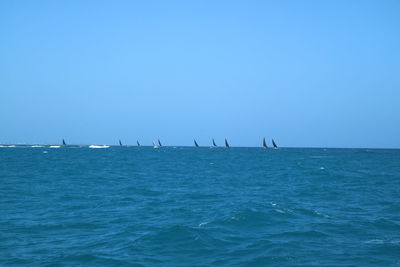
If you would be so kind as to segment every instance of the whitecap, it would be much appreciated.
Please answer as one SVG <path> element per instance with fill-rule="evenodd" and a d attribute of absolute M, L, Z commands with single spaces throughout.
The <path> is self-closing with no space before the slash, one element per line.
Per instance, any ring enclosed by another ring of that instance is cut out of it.
<path fill-rule="evenodd" d="M 48 151 L 43 151 L 43 153 L 48 153 Z"/>
<path fill-rule="evenodd" d="M 60 146 L 51 146 L 48 148 L 60 148 Z"/>
<path fill-rule="evenodd" d="M 204 226 L 208 224 L 208 222 L 203 222 L 198 225 L 200 227 Z"/>
<path fill-rule="evenodd" d="M 44 146 L 37 145 L 33 145 L 30 147 L 35 148 L 42 147 Z"/>
<path fill-rule="evenodd" d="M 327 219 L 332 218 L 330 216 L 322 213 L 316 210 L 313 211 L 313 212 L 320 216 L 321 216 Z"/>
<path fill-rule="evenodd" d="M 320 167 L 320 170 L 324 170 L 325 169 L 322 165 L 322 167 Z"/>

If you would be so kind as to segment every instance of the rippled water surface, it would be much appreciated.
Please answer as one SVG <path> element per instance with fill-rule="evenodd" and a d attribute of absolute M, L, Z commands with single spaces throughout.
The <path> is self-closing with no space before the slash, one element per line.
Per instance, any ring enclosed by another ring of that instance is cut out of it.
<path fill-rule="evenodd" d="M 400 266 L 400 150 L 332 149 L 291 149 L 265 150 L 258 148 L 237 148 L 225 149 L 165 147 L 157 149 L 146 147 L 111 147 L 107 149 L 90 149 L 86 147 L 17 147 L 0 147 L 0 265 L 18 265 L 105 266 L 219 266 Z"/>

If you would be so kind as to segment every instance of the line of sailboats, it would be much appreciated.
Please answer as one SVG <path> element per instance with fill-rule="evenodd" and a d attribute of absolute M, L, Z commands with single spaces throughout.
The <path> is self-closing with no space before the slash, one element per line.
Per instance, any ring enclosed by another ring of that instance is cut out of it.
<path fill-rule="evenodd" d="M 265 138 L 263 138 L 263 146 L 266 150 L 267 149 L 269 148 L 266 142 Z M 273 138 L 272 140 L 272 148 L 277 149 L 278 147 Z"/>
<path fill-rule="evenodd" d="M 272 147 L 269 147 L 267 143 L 265 138 L 263 138 L 262 147 L 266 149 L 273 148 L 273 149 L 277 149 L 278 147 L 273 138 L 272 141 Z M 157 141 L 152 141 L 153 147 L 154 148 L 158 148 L 163 147 L 162 143 L 161 143 L 160 139 L 157 139 Z M 111 146 L 105 145 L 90 145 L 89 148 L 108 148 Z M 226 138 L 224 140 L 224 145 L 227 149 L 231 147 Z M 218 146 L 215 141 L 213 137 L 212 139 L 212 147 L 216 148 Z M 200 146 L 195 139 L 193 139 L 194 145 L 195 147 L 199 148 Z M 66 146 L 67 146 L 67 144 L 63 138 L 62 140 L 62 146 Z M 50 148 L 60 148 L 61 146 L 57 145 L 53 145 L 55 146 L 50 146 Z M 121 140 L 118 140 L 119 147 L 120 146 L 124 146 Z M 138 140 L 137 143 L 136 141 L 137 145 L 139 148 L 141 145 Z"/>

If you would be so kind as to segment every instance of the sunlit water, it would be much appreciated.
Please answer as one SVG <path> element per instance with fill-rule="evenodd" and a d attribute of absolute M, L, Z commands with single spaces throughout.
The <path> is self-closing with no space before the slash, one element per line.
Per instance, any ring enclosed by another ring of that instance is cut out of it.
<path fill-rule="evenodd" d="M 283 266 L 400 266 L 400 150 L 332 149 L 290 149 L 266 150 L 259 148 L 188 148 L 112 147 L 104 149 L 90 149 L 86 147 L 17 147 L 0 147 L 0 265 L 19 264 L 23 265 L 100 266 Z"/>

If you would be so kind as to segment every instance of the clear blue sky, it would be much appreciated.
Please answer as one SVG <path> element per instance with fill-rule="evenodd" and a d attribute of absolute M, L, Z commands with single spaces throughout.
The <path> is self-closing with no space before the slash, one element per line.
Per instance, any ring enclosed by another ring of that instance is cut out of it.
<path fill-rule="evenodd" d="M 225 136 L 233 146 L 260 146 L 263 137 L 275 138 L 281 146 L 370 147 L 400 147 L 400 0 L 368 1 L 78 1 L 0 1 L 0 142 L 24 142 L 57 143 L 64 137 L 69 143 L 115 143 L 120 139 L 133 145 L 137 139 L 146 144 L 159 137 L 166 145 L 191 145 L 194 137 L 202 145 L 209 145 L 212 136 L 221 144 Z"/>

